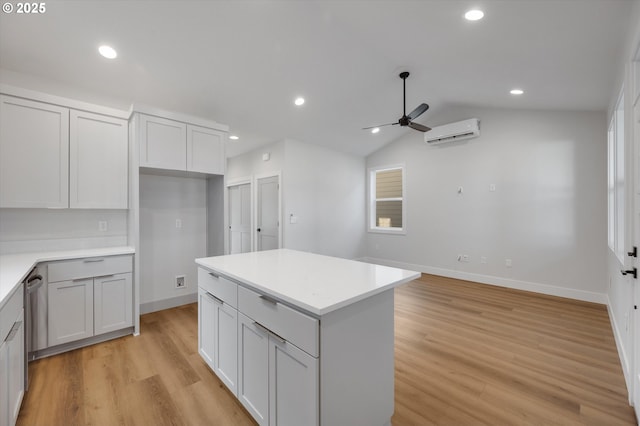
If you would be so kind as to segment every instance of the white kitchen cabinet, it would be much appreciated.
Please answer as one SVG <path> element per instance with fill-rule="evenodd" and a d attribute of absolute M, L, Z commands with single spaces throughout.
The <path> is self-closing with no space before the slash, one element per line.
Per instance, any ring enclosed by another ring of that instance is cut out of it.
<path fill-rule="evenodd" d="M 133 289 L 131 273 L 124 273 L 107 276 L 97 277 L 93 279 L 94 313 L 94 335 L 101 334 L 133 326 L 132 301 Z"/>
<path fill-rule="evenodd" d="M 8 365 L 8 403 L 9 425 L 15 425 L 18 416 L 25 389 L 25 379 L 24 375 L 25 369 L 25 341 L 24 312 L 23 309 L 16 321 L 14 329 L 11 336 L 7 339 Z"/>
<path fill-rule="evenodd" d="M 239 312 L 238 329 L 238 398 L 243 405 L 261 426 L 269 424 L 269 332 L 251 319 Z"/>
<path fill-rule="evenodd" d="M 80 279 L 50 283 L 48 289 L 48 343 L 50 347 L 86 338 L 93 336 L 93 315 L 94 311 L 93 294 L 93 279 Z"/>
<path fill-rule="evenodd" d="M 318 359 L 313 357 L 289 343 L 270 334 L 269 339 L 269 409 L 270 425 L 284 426 L 289 425 L 319 425 L 319 380 Z"/>
<path fill-rule="evenodd" d="M 198 304 L 198 351 L 209 367 L 215 371 L 214 363 L 215 341 L 215 323 L 215 310 L 216 300 L 208 293 L 199 287 Z"/>
<path fill-rule="evenodd" d="M 173 170 L 209 174 L 224 174 L 225 160 L 224 142 L 226 138 L 226 132 L 170 119 L 138 113 L 140 158 L 138 166 L 159 169 Z"/>
<path fill-rule="evenodd" d="M 217 130 L 191 125 L 187 125 L 187 159 L 186 170 L 190 171 L 209 174 L 216 174 L 220 175 L 224 174 L 224 141 L 226 137 L 225 133 Z"/>
<path fill-rule="evenodd" d="M 215 334 L 214 371 L 218 376 L 226 385 L 234 395 L 237 395 L 237 379 L 238 375 L 237 370 L 238 361 L 237 354 L 237 332 L 238 314 L 237 310 L 225 303 L 216 303 L 214 308 L 215 310 Z"/>
<path fill-rule="evenodd" d="M 140 166 L 163 169 L 180 170 L 186 170 L 187 127 L 185 123 L 158 117 L 140 114 Z"/>
<path fill-rule="evenodd" d="M 25 390 L 25 338 L 23 293 L 24 289 L 21 284 L 0 309 L 0 426 L 14 426 L 16 421 Z"/>
<path fill-rule="evenodd" d="M 48 347 L 51 347 L 127 328 L 133 326 L 133 306 L 132 259 L 131 255 L 122 255 L 68 260 L 49 263 L 47 272 L 48 278 Z"/>
<path fill-rule="evenodd" d="M 8 362 L 9 356 L 9 343 L 4 341 L 0 345 L 0 426 L 9 426 L 9 388 L 8 384 L 10 375 L 9 374 L 9 366 Z"/>
<path fill-rule="evenodd" d="M 68 207 L 69 148 L 69 110 L 66 108 L 4 95 L 0 95 L 0 180 L 0 208 L 13 207 L 42 208 L 61 208 Z"/>
<path fill-rule="evenodd" d="M 70 118 L 69 188 L 69 206 L 73 208 L 126 209 L 128 205 L 128 124 L 126 120 L 87 112 L 70 110 Z"/>

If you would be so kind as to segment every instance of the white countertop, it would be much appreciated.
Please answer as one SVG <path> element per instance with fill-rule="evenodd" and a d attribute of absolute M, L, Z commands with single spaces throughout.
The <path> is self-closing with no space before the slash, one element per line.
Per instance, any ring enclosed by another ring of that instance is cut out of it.
<path fill-rule="evenodd" d="M 196 263 L 210 270 L 241 282 L 262 292 L 316 315 L 320 316 L 400 285 L 420 277 L 419 272 L 320 255 L 286 249 L 272 250 L 196 259 Z"/>
<path fill-rule="evenodd" d="M 127 254 L 134 254 L 136 249 L 126 246 L 116 247 L 86 249 L 58 251 L 25 253 L 6 255 L 0 256 L 0 309 L 9 297 L 36 264 L 41 262 L 83 258 L 107 256 Z"/>

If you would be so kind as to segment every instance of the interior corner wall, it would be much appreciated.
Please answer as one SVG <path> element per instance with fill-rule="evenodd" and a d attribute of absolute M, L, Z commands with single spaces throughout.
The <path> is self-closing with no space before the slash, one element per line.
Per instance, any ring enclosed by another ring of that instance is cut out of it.
<path fill-rule="evenodd" d="M 406 187 L 407 235 L 366 233 L 366 251 L 368 260 L 394 265 L 409 267 L 425 272 L 601 303 L 605 303 L 607 244 L 606 114 L 602 112 L 577 112 L 450 107 L 431 117 L 430 124 L 443 124 L 474 117 L 481 119 L 481 137 L 469 140 L 427 147 L 420 132 L 409 132 L 401 139 L 367 157 L 367 167 L 405 163 Z M 458 261 L 458 255 L 469 255 L 469 262 Z M 495 185 L 495 191 L 490 191 L 490 185 Z"/>
<path fill-rule="evenodd" d="M 365 159 L 315 145 L 287 139 L 285 143 L 285 170 L 283 174 L 284 202 L 284 246 L 288 248 L 350 259 L 361 258 L 364 254 L 365 204 Z M 292 223 L 291 217 L 295 218 L 296 223 Z"/>
<path fill-rule="evenodd" d="M 206 256 L 207 234 L 207 202 L 206 179 L 163 175 L 140 174 L 140 245 L 139 249 L 140 267 L 140 293 L 141 313 L 150 312 L 186 303 L 195 302 L 197 298 L 197 270 L 194 259 Z M 175 276 L 185 275 L 185 288 L 175 288 Z M 178 228 L 176 220 L 181 222 Z"/>
<path fill-rule="evenodd" d="M 206 181 L 207 199 L 207 257 L 222 255 L 224 254 L 224 235 L 225 231 L 224 220 L 224 175 L 209 176 Z"/>

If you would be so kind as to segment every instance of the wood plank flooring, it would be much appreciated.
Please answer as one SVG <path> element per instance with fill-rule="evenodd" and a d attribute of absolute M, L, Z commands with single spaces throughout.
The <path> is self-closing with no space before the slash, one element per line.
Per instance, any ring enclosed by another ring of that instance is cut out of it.
<path fill-rule="evenodd" d="M 396 289 L 395 315 L 396 393 L 394 425 L 637 425 L 633 410 L 628 404 L 625 384 L 605 306 L 433 276 L 425 275 L 420 279 Z M 203 362 L 197 352 L 197 306 L 194 304 L 142 316 L 140 337 L 130 336 L 31 363 L 31 387 L 25 398 L 17 425 L 254 425 L 253 420 Z"/>

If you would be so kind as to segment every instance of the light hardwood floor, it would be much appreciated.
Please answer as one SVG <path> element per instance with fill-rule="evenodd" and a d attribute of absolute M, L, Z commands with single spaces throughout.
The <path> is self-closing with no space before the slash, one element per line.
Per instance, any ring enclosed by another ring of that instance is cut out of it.
<path fill-rule="evenodd" d="M 629 405 L 615 344 L 605 306 L 432 276 L 423 277 L 396 290 L 396 395 L 394 425 L 540 425 L 545 424 L 636 425 L 633 409 Z M 31 366 L 31 386 L 21 409 L 18 425 L 251 425 L 253 420 L 206 366 L 197 353 L 197 306 L 194 304 L 142 316 L 140 337 L 130 336 L 34 362 Z"/>

